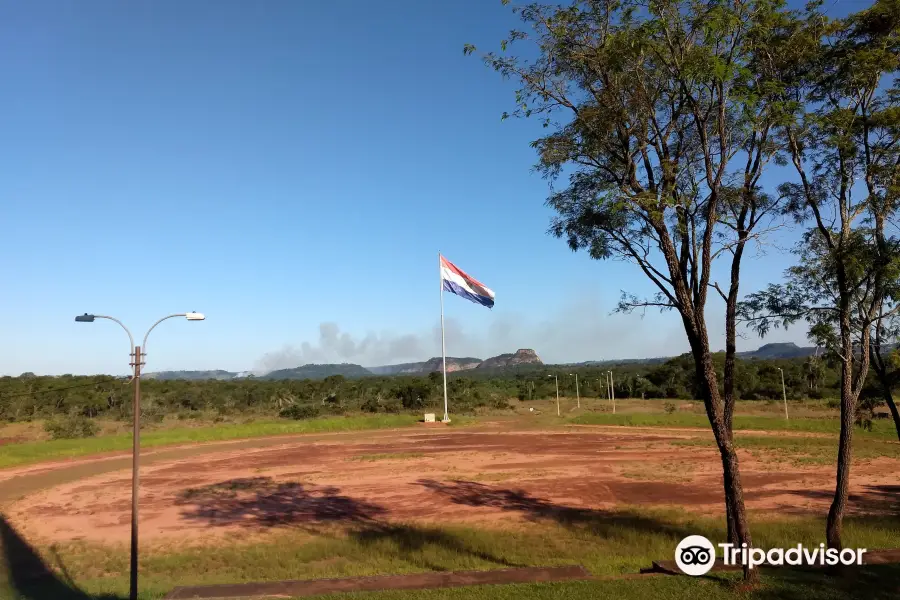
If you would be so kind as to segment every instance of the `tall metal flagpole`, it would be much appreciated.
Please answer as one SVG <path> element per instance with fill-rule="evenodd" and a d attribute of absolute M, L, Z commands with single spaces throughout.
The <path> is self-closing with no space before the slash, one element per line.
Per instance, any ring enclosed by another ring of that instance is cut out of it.
<path fill-rule="evenodd" d="M 441 314 L 441 332 L 442 354 L 443 376 L 443 385 L 444 405 L 445 411 L 443 419 L 444 424 L 450 422 L 448 410 L 447 377 L 446 372 L 446 354 L 444 328 L 443 286 L 441 253 L 439 251 L 439 270 L 440 292 Z"/>

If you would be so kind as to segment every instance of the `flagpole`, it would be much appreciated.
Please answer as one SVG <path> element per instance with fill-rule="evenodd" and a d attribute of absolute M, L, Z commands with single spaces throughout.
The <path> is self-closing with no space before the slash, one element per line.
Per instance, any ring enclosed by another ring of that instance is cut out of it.
<path fill-rule="evenodd" d="M 450 422 L 448 410 L 447 377 L 446 372 L 446 350 L 445 345 L 444 322 L 443 288 L 442 267 L 441 255 L 439 251 L 439 270 L 440 292 L 441 316 L 441 334 L 442 354 L 443 384 L 444 406 L 445 411 L 443 419 L 444 424 Z"/>

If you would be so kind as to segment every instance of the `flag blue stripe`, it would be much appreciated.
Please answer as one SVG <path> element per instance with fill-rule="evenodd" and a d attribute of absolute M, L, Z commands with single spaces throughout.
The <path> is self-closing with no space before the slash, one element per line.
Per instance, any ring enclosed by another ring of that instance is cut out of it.
<path fill-rule="evenodd" d="M 488 297 L 474 294 L 466 290 L 457 284 L 445 279 L 443 281 L 443 290 L 453 293 L 473 302 L 487 307 L 492 308 L 494 304 L 494 300 Z"/>

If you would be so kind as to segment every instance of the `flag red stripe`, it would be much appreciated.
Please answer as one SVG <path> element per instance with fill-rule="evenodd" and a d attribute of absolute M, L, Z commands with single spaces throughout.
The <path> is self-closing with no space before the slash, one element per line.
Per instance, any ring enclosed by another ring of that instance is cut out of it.
<path fill-rule="evenodd" d="M 464 272 L 456 266 L 451 262 L 442 256 L 441 259 L 443 266 L 457 273 L 458 275 L 472 283 L 482 288 L 488 287 Z"/>

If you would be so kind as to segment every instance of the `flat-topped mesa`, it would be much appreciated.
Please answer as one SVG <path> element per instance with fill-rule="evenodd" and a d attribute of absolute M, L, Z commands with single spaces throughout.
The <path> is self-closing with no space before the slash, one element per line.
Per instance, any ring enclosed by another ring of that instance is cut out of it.
<path fill-rule="evenodd" d="M 500 368 L 521 365 L 542 365 L 543 363 L 534 350 L 530 349 L 518 349 L 515 353 L 509 354 L 502 354 L 488 359 L 479 364 L 477 368 Z"/>

